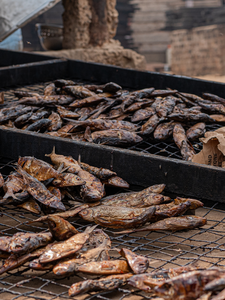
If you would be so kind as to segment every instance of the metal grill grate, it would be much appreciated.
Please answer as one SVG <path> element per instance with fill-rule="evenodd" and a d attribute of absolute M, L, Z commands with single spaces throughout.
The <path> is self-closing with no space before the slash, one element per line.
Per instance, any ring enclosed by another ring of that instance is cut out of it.
<path fill-rule="evenodd" d="M 132 146 L 125 149 L 127 149 L 144 153 L 153 154 L 171 158 L 182 159 L 180 151 L 171 138 L 165 141 L 157 141 L 151 136 L 148 137 L 143 137 L 143 141 Z M 14 95 L 15 90 L 23 91 L 36 92 L 42 94 L 44 87 L 49 83 L 47 82 L 45 83 L 41 83 L 33 85 L 26 86 L 8 90 L 5 91 L 5 100 L 8 102 L 12 102 L 18 100 Z M 223 126 L 219 124 L 210 124 L 206 126 L 206 131 L 213 131 Z M 202 142 L 195 142 L 192 146 L 197 154 L 202 148 Z M 84 82 L 87 84 L 90 82 Z"/>
<path fill-rule="evenodd" d="M 150 262 L 150 266 L 149 271 L 162 269 L 173 268 L 190 264 L 194 262 L 200 267 L 205 268 L 210 268 L 214 266 L 225 267 L 225 238 L 224 234 L 225 222 L 225 211 L 221 209 L 222 204 L 216 203 L 207 203 L 207 207 L 196 210 L 196 215 L 207 217 L 208 221 L 204 228 L 187 231 L 183 231 L 174 233 L 162 232 L 147 232 L 115 235 L 115 230 L 103 229 L 110 237 L 112 241 L 112 247 L 121 249 L 123 247 L 128 248 L 149 258 Z M 0 276 L 0 294 L 2 299 L 12 300 L 13 299 L 34 299 L 38 300 L 69 299 L 68 292 L 69 287 L 74 283 L 89 278 L 99 278 L 79 273 L 68 278 L 59 278 L 50 271 L 33 271 L 29 269 L 29 263 L 27 263 L 18 269 L 8 272 Z M 0 212 L 1 216 L 0 221 L 0 236 L 5 235 L 11 235 L 17 232 L 39 232 L 47 229 L 46 223 L 35 223 L 29 224 L 28 222 L 38 217 L 36 215 L 29 213 L 24 210 L 9 205 L 1 208 Z M 113 291 L 93 292 L 80 296 L 76 296 L 76 299 L 103 299 L 107 300 L 116 299 L 151 299 L 150 295 L 127 286 Z M 13 168 L 13 161 L 8 161 L 0 157 L 0 170 L 5 177 Z M 83 231 L 89 224 L 77 217 L 68 220 L 79 230 Z M 118 252 L 114 250 L 110 252 L 112 258 L 118 258 Z"/>

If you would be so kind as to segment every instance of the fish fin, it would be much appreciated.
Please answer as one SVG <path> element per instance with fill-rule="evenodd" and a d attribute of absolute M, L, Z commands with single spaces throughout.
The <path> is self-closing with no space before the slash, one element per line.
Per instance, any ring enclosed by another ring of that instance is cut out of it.
<path fill-rule="evenodd" d="M 50 156 L 56 154 L 55 150 L 55 146 L 53 146 L 53 151 L 49 154 L 45 154 L 46 157 L 52 157 Z"/>
<path fill-rule="evenodd" d="M 85 139 L 89 142 L 93 142 L 93 140 L 91 136 L 91 130 L 89 126 L 87 126 L 84 133 L 84 139 Z"/>
<path fill-rule="evenodd" d="M 113 233 L 114 235 L 119 234 L 127 234 L 132 233 L 137 231 L 135 230 L 131 230 L 133 229 L 129 230 L 128 230 L 116 232 Z"/>
<path fill-rule="evenodd" d="M 78 163 L 80 166 L 81 160 L 81 155 L 79 153 L 78 158 Z"/>
<path fill-rule="evenodd" d="M 95 225 L 91 227 L 90 226 L 85 229 L 85 233 L 89 233 L 93 232 L 93 230 L 99 225 Z"/>

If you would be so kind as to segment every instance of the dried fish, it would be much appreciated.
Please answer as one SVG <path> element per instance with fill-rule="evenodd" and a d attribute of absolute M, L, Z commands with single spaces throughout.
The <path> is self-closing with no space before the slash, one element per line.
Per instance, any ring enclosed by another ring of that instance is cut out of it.
<path fill-rule="evenodd" d="M 147 106 L 151 106 L 149 105 L 151 104 L 155 101 L 153 100 L 144 100 L 146 101 L 142 101 L 136 102 L 132 104 L 123 111 L 126 113 L 128 113 L 136 111 Z"/>
<path fill-rule="evenodd" d="M 74 96 L 81 99 L 89 97 L 97 96 L 98 97 L 94 92 L 92 92 L 83 86 L 76 85 L 72 86 L 70 86 L 66 85 L 64 88 L 65 91 Z"/>
<path fill-rule="evenodd" d="M 4 181 L 5 182 L 3 177 L 1 173 L 0 174 L 0 188 L 4 185 Z"/>
<path fill-rule="evenodd" d="M 178 123 L 178 124 L 175 125 L 173 131 L 173 136 L 175 144 L 177 145 L 181 152 L 182 157 L 186 160 L 191 160 L 193 156 L 195 153 L 194 149 L 192 148 L 188 142 L 187 137 L 185 133 L 185 131 L 182 125 Z"/>
<path fill-rule="evenodd" d="M 51 165 L 44 161 L 31 156 L 23 156 L 25 157 L 21 157 L 18 159 L 18 163 L 26 172 L 40 181 L 44 181 L 49 179 L 52 178 L 58 178 L 60 175 L 60 173 L 54 169 Z"/>
<path fill-rule="evenodd" d="M 124 248 L 122 248 L 119 253 L 126 259 L 130 267 L 134 274 L 138 274 L 145 273 L 149 266 L 149 260 L 145 257 L 144 256 L 135 254 L 135 253 L 128 249 Z"/>
<path fill-rule="evenodd" d="M 50 232 L 44 233 L 29 233 L 19 232 L 15 234 L 14 234 L 8 246 L 9 252 L 19 256 L 28 252 L 31 252 L 36 249 L 44 246 L 50 243 L 52 239 L 52 235 Z"/>
<path fill-rule="evenodd" d="M 84 170 L 80 169 L 78 172 L 78 176 L 86 183 L 82 185 L 80 190 L 80 194 L 83 200 L 90 202 L 94 202 L 98 201 L 105 195 L 105 191 L 104 186 L 98 178 L 88 172 Z"/>
<path fill-rule="evenodd" d="M 164 299 L 174 299 L 178 300 L 185 299 L 195 299 L 203 294 L 204 294 L 204 286 L 209 282 L 217 277 L 221 276 L 223 272 L 218 269 L 210 269 L 206 270 L 198 270 L 179 275 L 171 279 L 166 280 L 165 282 L 160 285 L 155 287 L 154 290 L 157 296 L 163 296 Z"/>
<path fill-rule="evenodd" d="M 83 98 L 85 99 L 77 100 L 76 100 L 69 105 L 69 107 L 75 108 L 79 108 L 91 105 L 95 105 L 106 99 L 104 96 L 99 96 L 96 94 L 90 96 Z M 93 93 L 91 92 L 89 91 L 89 93 Z"/>
<path fill-rule="evenodd" d="M 186 202 L 182 202 L 177 205 L 173 205 L 167 209 L 160 209 L 160 205 L 157 207 L 159 207 L 158 211 L 156 208 L 156 211 L 151 221 L 154 222 L 156 222 L 163 219 L 168 218 L 180 216 L 187 212 L 190 208 L 191 206 L 191 202 L 189 201 L 184 201 Z"/>
<path fill-rule="evenodd" d="M 75 85 L 75 82 L 71 80 L 59 79 L 58 79 L 54 81 L 54 83 L 56 87 L 64 87 L 70 85 L 68 86 Z"/>
<path fill-rule="evenodd" d="M 30 175 L 19 165 L 17 167 L 17 171 L 21 174 L 26 185 L 26 190 L 38 201 L 42 203 L 47 206 L 58 209 L 63 210 L 65 210 L 65 207 L 61 201 L 62 200 L 58 198 L 49 192 L 45 186 L 39 181 L 35 178 Z"/>
<path fill-rule="evenodd" d="M 153 115 L 155 114 L 155 109 L 151 107 L 147 107 L 144 109 L 140 109 L 135 112 L 131 118 L 131 122 L 137 122 L 142 121 L 148 119 Z"/>
<path fill-rule="evenodd" d="M 158 104 L 155 108 L 156 112 L 159 117 L 165 117 L 171 113 L 172 113 L 176 103 L 177 100 L 178 99 L 172 96 L 170 96 L 163 98 Z"/>
<path fill-rule="evenodd" d="M 109 178 L 102 181 L 103 184 L 107 186 L 115 187 L 124 188 L 129 188 L 129 186 L 130 186 L 128 182 L 127 182 L 123 179 L 117 176 L 113 176 Z"/>
<path fill-rule="evenodd" d="M 74 118 L 76 119 L 80 117 L 80 114 L 76 112 L 73 112 L 61 106 L 57 106 L 57 111 L 61 118 Z"/>
<path fill-rule="evenodd" d="M 148 273 L 146 273 L 135 275 L 128 279 L 127 283 L 132 286 L 141 290 L 148 292 L 152 292 L 154 287 L 158 286 L 159 285 L 166 280 L 177 276 L 181 274 L 196 270 L 196 267 L 191 266 L 193 265 L 187 265 L 189 266 L 185 266 L 176 268 L 167 269 L 162 271 L 155 271 Z"/>
<path fill-rule="evenodd" d="M 32 116 L 33 112 L 34 111 L 31 111 L 27 113 L 22 115 L 15 119 L 17 120 L 14 121 L 14 125 L 18 128 L 22 127 L 22 125 L 23 127 L 25 123 L 26 124 L 31 116 Z"/>
<path fill-rule="evenodd" d="M 202 136 L 203 136 L 206 131 L 205 127 L 205 123 L 201 123 L 203 122 L 199 123 L 198 123 L 194 125 L 187 130 L 186 135 L 189 141 L 190 140 L 195 140 Z"/>
<path fill-rule="evenodd" d="M 116 173 L 108 169 L 91 166 L 87 164 L 80 161 L 80 159 L 79 158 L 78 162 L 82 169 L 86 171 L 87 171 L 95 176 L 100 179 L 103 180 L 107 179 L 115 175 L 117 175 Z"/>
<path fill-rule="evenodd" d="M 22 176 L 16 172 L 14 172 L 10 174 L 7 179 L 3 185 L 3 189 L 5 193 L 5 194 L 1 202 L 2 203 L 6 200 L 11 197 L 16 200 L 17 198 L 14 194 L 24 190 L 25 188 L 24 182 Z"/>
<path fill-rule="evenodd" d="M 107 277 L 96 280 L 87 280 L 76 283 L 73 284 L 70 288 L 68 292 L 70 297 L 71 297 L 87 292 L 98 290 L 106 290 L 106 291 L 114 289 L 122 286 L 126 284 L 128 278 L 129 278 L 134 274 L 124 274 L 107 276 Z"/>
<path fill-rule="evenodd" d="M 118 130 L 114 129 L 112 130 L 108 130 L 96 131 L 92 133 L 89 133 L 89 138 L 86 137 L 88 141 L 91 141 L 98 144 L 102 144 L 114 146 L 126 146 L 135 144 L 141 142 L 143 139 L 138 135 L 136 133 L 125 130 Z"/>
<path fill-rule="evenodd" d="M 90 222 L 94 222 L 102 226 L 110 228 L 132 228 L 137 227 L 146 223 L 150 221 L 156 210 L 155 205 L 148 208 L 135 208 L 121 207 L 118 211 L 118 206 L 100 205 L 102 206 L 91 207 L 83 210 L 79 212 L 79 216 L 85 220 Z"/>
<path fill-rule="evenodd" d="M 74 226 L 67 221 L 60 217 L 56 215 L 48 215 L 47 218 L 48 226 L 51 233 L 55 240 L 60 241 L 66 240 L 67 239 L 78 233 Z"/>
<path fill-rule="evenodd" d="M 108 245 L 108 241 L 109 240 L 105 239 L 102 244 L 94 248 L 81 253 L 77 258 L 71 258 L 61 261 L 57 264 L 55 266 L 53 269 L 54 274 L 62 276 L 69 276 L 73 274 L 77 271 L 77 267 L 80 265 L 86 264 L 93 261 L 97 261 L 102 251 L 103 251 L 110 248 Z"/>
<path fill-rule="evenodd" d="M 61 173 L 57 178 L 53 180 L 52 184 L 58 187 L 78 186 L 85 185 L 86 183 L 85 181 L 78 176 L 74 174 L 70 173 Z"/>
<path fill-rule="evenodd" d="M 136 193 L 126 193 L 115 195 L 114 199 L 111 195 L 107 200 L 107 197 L 102 199 L 101 201 L 101 205 L 114 206 L 127 207 L 131 207 L 142 208 L 160 204 L 164 202 L 164 196 L 159 194 L 153 193 L 140 194 Z"/>
<path fill-rule="evenodd" d="M 205 103 L 205 101 L 199 101 L 198 104 L 205 110 L 211 113 L 213 113 L 213 112 L 225 115 L 225 106 L 223 104 L 217 103 Z"/>
<path fill-rule="evenodd" d="M 49 117 L 50 121 L 51 119 L 51 125 L 48 127 L 48 131 L 55 131 L 59 130 L 62 126 L 62 120 L 59 114 L 55 112 L 52 112 L 50 116 Z"/>
<path fill-rule="evenodd" d="M 168 138 L 172 135 L 174 127 L 177 123 L 173 121 L 170 122 L 162 123 L 157 126 L 154 132 L 154 138 L 160 140 L 164 140 Z"/>
<path fill-rule="evenodd" d="M 77 207 L 70 210 L 65 211 L 65 212 L 56 213 L 54 214 L 43 216 L 35 220 L 31 221 L 31 223 L 36 222 L 41 222 L 48 219 L 49 215 L 51 217 L 54 216 L 58 216 L 64 219 L 68 219 L 67 218 L 76 216 L 80 211 L 89 207 L 89 205 L 88 204 L 84 204 L 82 205 L 81 205 Z"/>
<path fill-rule="evenodd" d="M 77 128 L 82 127 L 86 128 L 88 126 L 90 127 L 91 131 L 98 130 L 113 130 L 113 129 L 117 130 L 122 129 L 120 130 L 135 131 L 139 128 L 139 126 L 127 121 L 108 120 L 98 119 L 92 119 L 94 120 L 78 121 L 74 121 L 74 128 L 69 131 L 72 132 L 76 131 Z"/>
<path fill-rule="evenodd" d="M 155 114 L 154 115 L 150 117 L 148 121 L 142 125 L 141 129 L 141 133 L 144 135 L 148 135 L 152 133 L 158 125 L 160 122 L 160 121 L 159 117 Z"/>
<path fill-rule="evenodd" d="M 204 226 L 207 222 L 207 220 L 208 219 L 197 216 L 190 216 L 186 215 L 188 216 L 175 217 L 167 218 L 151 224 L 145 227 L 140 228 L 132 230 L 119 232 L 119 234 L 135 232 L 146 231 L 151 231 L 166 230 L 175 232 L 176 231 L 184 230 L 188 229 L 190 230 Z"/>
<path fill-rule="evenodd" d="M 127 261 L 123 260 L 108 260 L 110 261 L 105 261 L 91 262 L 79 265 L 77 265 L 76 270 L 77 272 L 81 272 L 89 274 L 98 275 L 110 275 L 119 274 L 130 273 L 130 269 L 128 264 Z"/>
<path fill-rule="evenodd" d="M 214 300 L 224 300 L 225 298 L 225 289 L 223 290 L 218 294 L 217 295 L 212 297 L 212 298 L 209 299 Z"/>
<path fill-rule="evenodd" d="M 84 232 L 74 235 L 65 241 L 59 242 L 52 245 L 52 247 L 43 253 L 39 258 L 40 263 L 46 263 L 54 261 L 62 258 L 67 257 L 75 253 L 81 249 L 86 241 L 89 239 L 91 232 L 97 227 L 95 226 L 91 227 L 87 227 Z"/>
<path fill-rule="evenodd" d="M 28 131 L 33 131 L 44 130 L 48 128 L 50 125 L 51 127 L 52 121 L 49 119 L 44 119 L 46 118 L 39 120 L 33 123 L 27 127 L 26 128 L 25 130 Z"/>
<path fill-rule="evenodd" d="M 40 214 L 41 213 L 41 209 L 40 207 L 37 203 L 33 198 L 29 198 L 29 199 L 22 203 L 16 206 L 22 208 L 26 210 L 36 214 Z"/>
<path fill-rule="evenodd" d="M 191 205 L 189 209 L 191 210 L 195 210 L 200 207 L 203 207 L 204 203 L 200 201 L 195 199 L 189 198 L 176 197 L 174 200 L 175 205 L 176 204 L 183 203 L 187 201 L 188 201 L 192 204 Z"/>
<path fill-rule="evenodd" d="M 213 94 L 209 93 L 203 93 L 203 98 L 209 100 L 219 102 L 225 105 L 225 99 Z"/>
<path fill-rule="evenodd" d="M 74 99 L 73 97 L 62 95 L 42 95 L 44 96 L 38 95 L 40 96 L 26 97 L 25 97 L 19 100 L 18 103 L 19 104 L 29 105 L 34 106 L 46 106 L 63 105 L 69 105 Z"/>
<path fill-rule="evenodd" d="M 205 122 L 214 122 L 214 118 L 213 120 L 208 114 L 202 113 L 201 112 L 197 114 L 193 113 L 183 112 L 185 113 L 173 113 L 168 116 L 169 119 L 177 121 L 186 122 L 190 121 Z"/>
<path fill-rule="evenodd" d="M 47 96 L 52 95 L 56 95 L 56 87 L 54 83 L 51 83 L 47 85 L 44 89 L 44 95 Z"/>
<path fill-rule="evenodd" d="M 17 268 L 22 265 L 34 258 L 39 256 L 44 250 L 43 248 L 35 250 L 31 253 L 28 253 L 23 255 L 19 257 L 15 256 L 17 255 L 12 254 L 5 260 L 4 264 L 0 269 L 0 275 L 6 272 L 14 269 Z"/>
<path fill-rule="evenodd" d="M 164 190 L 166 185 L 164 184 L 160 184 L 158 185 L 154 185 L 140 191 L 136 192 L 120 193 L 115 195 L 111 195 L 106 197 L 102 199 L 101 203 L 103 204 L 110 203 L 108 205 L 116 201 L 126 201 L 126 200 L 131 202 L 131 201 L 136 199 L 139 198 L 144 199 L 141 201 L 145 201 L 144 198 L 146 198 L 150 195 L 151 198 L 152 194 L 153 194 L 154 197 L 154 193 L 160 194 Z"/>

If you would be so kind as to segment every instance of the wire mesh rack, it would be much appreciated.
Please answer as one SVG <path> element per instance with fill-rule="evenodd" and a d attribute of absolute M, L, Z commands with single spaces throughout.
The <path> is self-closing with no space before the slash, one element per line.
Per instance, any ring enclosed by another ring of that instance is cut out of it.
<path fill-rule="evenodd" d="M 115 234 L 116 230 L 102 228 L 109 235 L 112 242 L 112 248 L 115 250 L 110 251 L 111 258 L 119 258 L 118 252 L 115 249 L 127 248 L 138 253 L 146 256 L 149 260 L 150 264 L 149 271 L 165 269 L 188 265 L 193 263 L 202 268 L 225 267 L 225 238 L 224 234 L 225 222 L 225 212 L 222 204 L 208 201 L 204 207 L 196 210 L 196 215 L 207 218 L 207 224 L 202 228 L 193 230 L 176 232 L 147 232 L 123 234 Z M 34 271 L 29 268 L 29 262 L 15 270 L 9 271 L 0 276 L 0 294 L 2 299 L 12 300 L 17 299 L 44 299 L 69 299 L 68 290 L 73 283 L 91 278 L 92 279 L 100 277 L 78 273 L 68 278 L 59 278 L 51 271 Z M 0 236 L 6 235 L 10 236 L 17 232 L 40 232 L 48 230 L 46 222 L 38 223 L 28 223 L 32 220 L 36 219 L 38 216 L 12 205 L 8 205 L 0 207 Z M 127 285 L 112 291 L 96 292 L 91 292 L 74 298 L 79 299 L 102 299 L 107 300 L 116 299 L 120 300 L 125 299 L 153 299 L 150 294 L 137 290 Z M 14 162 L 0 157 L 0 172 L 6 177 L 14 168 Z M 78 217 L 68 219 L 79 231 L 83 231 L 91 223 L 88 223 Z M 69 208 L 71 204 L 67 200 L 63 203 Z M 137 186 L 133 188 L 137 191 Z"/>
<path fill-rule="evenodd" d="M 149 136 L 144 136 L 142 141 L 132 146 L 125 148 L 127 149 L 144 153 L 153 154 L 157 155 L 171 158 L 182 159 L 180 151 L 174 142 L 172 138 L 170 138 L 164 141 L 161 141 L 154 139 L 152 134 Z M 35 92 L 38 93 L 43 94 L 44 87 L 51 82 L 46 82 L 44 83 L 39 83 L 34 85 L 30 85 L 22 87 L 16 87 L 12 89 L 4 91 L 5 97 L 6 102 L 13 102 L 19 99 L 15 97 L 14 93 L 16 90 L 21 91 Z M 206 124 L 206 131 L 213 131 L 219 128 L 224 125 L 218 124 Z M 197 141 L 192 145 L 196 153 L 200 152 L 202 148 L 202 143 L 199 141 Z M 91 84 L 88 82 L 80 81 L 83 84 Z M 79 82 L 77 79 L 76 82 Z"/>

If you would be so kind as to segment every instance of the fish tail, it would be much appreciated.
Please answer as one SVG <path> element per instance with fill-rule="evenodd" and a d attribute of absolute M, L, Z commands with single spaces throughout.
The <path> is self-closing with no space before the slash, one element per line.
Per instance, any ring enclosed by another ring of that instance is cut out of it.
<path fill-rule="evenodd" d="M 53 146 L 53 151 L 49 154 L 45 154 L 46 157 L 50 157 L 55 154 L 56 154 L 55 150 L 55 146 Z"/>
<path fill-rule="evenodd" d="M 78 163 L 80 166 L 81 160 L 81 155 L 79 153 L 78 158 Z"/>

